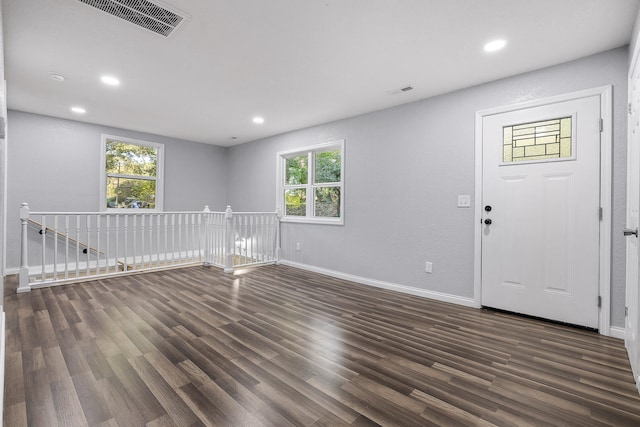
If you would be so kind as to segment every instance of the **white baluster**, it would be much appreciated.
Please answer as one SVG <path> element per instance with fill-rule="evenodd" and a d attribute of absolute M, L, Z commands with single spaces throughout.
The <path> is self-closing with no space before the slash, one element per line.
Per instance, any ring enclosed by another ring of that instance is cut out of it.
<path fill-rule="evenodd" d="M 80 227 L 81 219 L 80 215 L 76 215 L 76 234 L 75 238 L 76 244 L 75 242 L 76 247 L 75 268 L 75 278 L 79 278 L 79 273 L 80 251 Z"/>
<path fill-rule="evenodd" d="M 101 217 L 100 215 L 96 215 L 96 242 L 97 240 L 96 247 L 96 275 L 100 275 L 100 259 L 101 237 Z"/>
<path fill-rule="evenodd" d="M 260 263 L 260 255 L 258 251 L 258 248 L 261 242 L 261 234 L 262 230 L 261 223 L 263 216 L 262 214 L 252 214 L 253 227 L 253 231 L 250 237 L 251 253 L 251 263 Z"/>
<path fill-rule="evenodd" d="M 189 254 L 189 218 L 188 214 L 181 214 L 182 220 L 182 238 L 181 249 L 184 248 L 184 255 L 182 251 L 181 252 L 180 263 L 184 263 L 188 260 Z"/>
<path fill-rule="evenodd" d="M 162 215 L 157 213 L 156 218 L 156 256 L 157 258 L 156 263 L 156 267 L 159 268 L 160 266 L 161 243 L 161 231 Z"/>
<path fill-rule="evenodd" d="M 141 218 L 141 230 L 140 234 L 141 248 L 141 268 L 144 269 L 145 265 L 145 216 L 147 215 L 142 215 Z"/>
<path fill-rule="evenodd" d="M 69 274 L 69 267 L 68 263 L 69 253 L 69 215 L 65 215 L 65 229 L 64 233 L 65 237 L 65 249 L 64 274 L 64 278 L 68 280 Z"/>
<path fill-rule="evenodd" d="M 124 260 L 123 267 L 124 271 L 129 271 L 128 250 L 128 215 L 125 215 L 124 218 L 124 246 L 123 250 L 124 252 L 124 256 L 123 254 Z"/>
<path fill-rule="evenodd" d="M 115 231 L 114 235 L 115 239 L 114 262 L 114 272 L 118 273 L 119 265 L 119 244 L 120 226 L 119 222 L 120 216 L 116 214 L 115 219 Z"/>
<path fill-rule="evenodd" d="M 196 245 L 196 230 L 195 226 L 196 224 L 196 219 L 195 214 L 191 213 L 191 224 L 192 232 L 191 245 L 192 254 L 191 258 L 191 262 L 193 262 L 197 260 L 195 253 Z"/>
<path fill-rule="evenodd" d="M 241 257 L 242 261 L 241 264 L 247 264 L 247 253 L 246 242 L 247 242 L 246 238 L 248 231 L 248 220 L 247 216 L 243 215 L 243 216 L 239 217 L 238 234 L 240 241 L 240 255 L 245 255 Z"/>
<path fill-rule="evenodd" d="M 149 245 L 148 251 L 149 257 L 149 263 L 148 267 L 152 269 L 153 259 L 153 252 L 154 254 L 153 245 L 153 215 L 150 214 L 149 216 L 148 233 L 149 237 L 148 241 Z"/>
<path fill-rule="evenodd" d="M 54 281 L 58 281 L 58 216 L 54 214 L 54 226 L 53 224 L 54 232 L 54 242 L 53 247 L 54 245 L 54 249 L 53 256 L 54 254 L 53 269 L 53 277 Z"/>
<path fill-rule="evenodd" d="M 106 238 L 105 247 L 105 274 L 109 274 L 110 246 L 110 216 L 106 214 L 105 219 L 105 234 L 106 232 L 105 240 Z"/>
<path fill-rule="evenodd" d="M 175 242 L 175 214 L 171 214 L 171 263 L 172 265 L 175 261 L 175 251 L 176 247 Z"/>
<path fill-rule="evenodd" d="M 169 223 L 169 219 L 168 215 L 163 215 L 164 231 L 164 251 L 165 255 L 164 260 L 164 265 L 166 266 L 168 262 L 168 235 Z"/>
<path fill-rule="evenodd" d="M 41 256 L 42 262 L 41 281 L 45 282 L 46 278 L 45 268 L 46 264 L 46 216 L 42 214 L 41 221 L 41 231 L 40 229 L 41 237 Z"/>
<path fill-rule="evenodd" d="M 254 243 L 254 251 L 256 259 L 256 262 L 264 262 L 264 245 L 266 237 L 266 229 L 265 222 L 268 217 L 266 214 L 261 214 L 257 216 L 258 225 L 257 228 L 257 237 Z"/>
<path fill-rule="evenodd" d="M 133 267 L 132 267 L 134 270 L 138 268 L 137 265 L 137 234 L 138 236 L 137 227 L 137 215 L 132 215 L 132 248 L 133 246 L 132 253 L 133 251 L 132 257 L 132 261 Z"/>
<path fill-rule="evenodd" d="M 182 262 L 183 257 L 182 256 L 182 233 L 183 227 L 182 229 L 183 220 L 183 216 L 182 214 L 178 214 L 178 247 L 179 263 Z"/>
<path fill-rule="evenodd" d="M 87 214 L 86 219 L 86 233 L 87 237 L 86 246 L 87 255 L 86 262 L 86 275 L 89 276 L 90 274 L 90 256 L 91 240 L 90 236 L 91 232 L 91 216 Z"/>

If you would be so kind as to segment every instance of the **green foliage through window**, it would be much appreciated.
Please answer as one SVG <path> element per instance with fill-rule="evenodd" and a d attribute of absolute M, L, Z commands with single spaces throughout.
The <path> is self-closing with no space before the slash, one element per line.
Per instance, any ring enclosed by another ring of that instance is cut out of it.
<path fill-rule="evenodd" d="M 316 189 L 315 194 L 315 216 L 320 217 L 340 217 L 340 187 L 321 187 Z"/>
<path fill-rule="evenodd" d="M 285 191 L 285 216 L 306 216 L 306 188 L 296 188 L 294 189 L 289 189 Z"/>
<path fill-rule="evenodd" d="M 340 150 L 336 150 L 332 151 L 322 152 L 315 154 L 315 183 L 336 183 L 341 181 L 341 155 Z"/>
<path fill-rule="evenodd" d="M 152 209 L 156 207 L 158 149 L 154 147 L 122 142 L 114 140 L 107 140 L 105 145 L 106 195 L 106 203 L 108 208 L 139 208 Z"/>
<path fill-rule="evenodd" d="M 299 156 L 286 159 L 286 184 L 289 185 L 307 184 L 308 180 L 308 174 L 307 155 L 303 156 Z"/>

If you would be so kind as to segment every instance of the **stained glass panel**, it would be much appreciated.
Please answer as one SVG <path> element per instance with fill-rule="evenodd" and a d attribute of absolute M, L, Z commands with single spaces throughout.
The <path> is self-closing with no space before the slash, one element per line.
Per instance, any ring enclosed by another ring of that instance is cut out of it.
<path fill-rule="evenodd" d="M 572 117 L 565 117 L 556 119 L 508 126 L 503 127 L 503 163 L 509 163 L 527 161 L 534 161 L 551 159 L 572 158 Z"/>

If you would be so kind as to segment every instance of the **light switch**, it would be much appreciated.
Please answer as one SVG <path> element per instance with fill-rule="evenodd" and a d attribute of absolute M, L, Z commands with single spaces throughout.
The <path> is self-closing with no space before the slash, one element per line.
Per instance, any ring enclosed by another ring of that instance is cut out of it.
<path fill-rule="evenodd" d="M 456 205 L 460 208 L 469 208 L 471 205 L 470 199 L 470 195 L 458 195 L 458 205 Z"/>

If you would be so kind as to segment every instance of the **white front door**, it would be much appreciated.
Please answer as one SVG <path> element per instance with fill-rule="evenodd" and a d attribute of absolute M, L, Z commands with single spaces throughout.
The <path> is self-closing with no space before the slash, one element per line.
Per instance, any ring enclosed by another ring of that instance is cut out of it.
<path fill-rule="evenodd" d="M 482 155 L 482 239 L 481 304 L 486 306 L 598 329 L 600 190 L 600 96 L 589 96 L 582 98 L 485 116 L 482 123 L 483 150 Z"/>
<path fill-rule="evenodd" d="M 638 311 L 640 305 L 638 292 L 639 280 L 639 265 L 638 236 L 640 200 L 640 69 L 637 62 L 632 68 L 629 84 L 629 90 L 630 110 L 627 154 L 628 158 L 627 181 L 627 189 L 626 240 L 626 306 L 627 314 L 625 320 L 625 344 L 627 348 L 631 366 L 634 372 L 634 377 L 638 378 L 640 374 L 640 341 L 638 336 L 640 324 Z M 640 380 L 636 380 L 639 387 L 640 387 Z"/>

